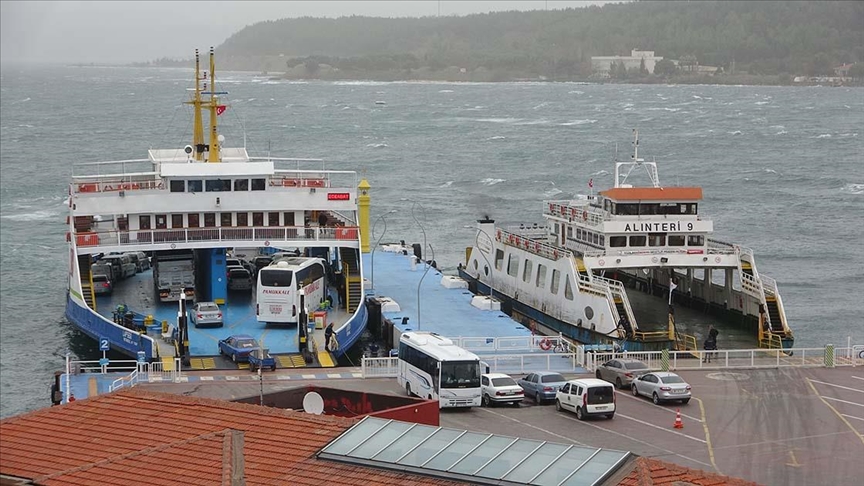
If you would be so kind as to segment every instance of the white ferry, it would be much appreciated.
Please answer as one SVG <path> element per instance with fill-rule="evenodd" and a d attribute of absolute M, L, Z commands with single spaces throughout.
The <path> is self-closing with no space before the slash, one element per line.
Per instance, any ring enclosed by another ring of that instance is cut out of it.
<path fill-rule="evenodd" d="M 580 342 L 635 350 L 701 348 L 709 327 L 695 328 L 680 321 L 676 327 L 675 303 L 723 318 L 742 329 L 754 346 L 790 349 L 794 339 L 775 280 L 759 272 L 751 249 L 712 238 L 714 224 L 699 213 L 702 187 L 661 186 L 656 162 L 646 162 L 638 155 L 638 132 L 634 131 L 634 153 L 629 162 L 615 162 L 615 186 L 598 194 L 582 195 L 573 200 L 544 200 L 543 213 L 546 223 L 498 227 L 488 218 L 479 221 L 475 245 L 467 250 L 467 263 L 458 271 L 475 293 L 491 295 L 513 317 L 540 332 L 563 335 Z M 651 185 L 637 187 L 627 181 L 644 170 Z M 661 309 L 659 314 L 648 309 Z"/>
<path fill-rule="evenodd" d="M 214 53 L 211 47 L 209 71 L 202 70 L 196 49 L 195 86 L 190 101 L 195 117 L 189 146 L 149 150 L 147 158 L 75 164 L 70 188 L 67 242 L 70 251 L 66 316 L 74 326 L 106 348 L 147 361 L 181 358 L 195 368 L 213 368 L 225 365 L 223 341 L 233 334 L 251 337 L 278 358 L 279 366 L 331 366 L 359 337 L 368 323 L 363 293 L 360 219 L 368 220 L 368 198 L 364 206 L 366 184 L 354 171 L 327 170 L 322 160 L 249 156 L 246 149 L 226 147 L 216 125 L 224 108 L 216 77 Z M 327 266 L 326 278 L 316 271 L 315 283 L 295 281 L 302 299 L 302 289 L 325 285 L 329 303 L 309 302 L 268 306 L 268 312 L 302 313 L 314 326 L 311 332 L 295 318 L 278 325 L 260 321 L 255 289 L 250 291 L 248 279 L 239 291 L 229 289 L 227 259 L 244 255 L 249 261 L 284 249 L 319 259 Z M 194 302 L 214 302 L 220 310 L 209 315 L 220 327 L 193 326 L 178 302 L 191 309 Z M 110 271 L 112 258 L 122 270 L 107 283 L 101 275 L 94 283 L 94 262 L 100 274 Z M 137 253 L 137 269 L 127 276 L 127 257 L 111 258 L 110 254 Z M 333 322 L 335 342 L 325 351 L 324 326 Z"/>

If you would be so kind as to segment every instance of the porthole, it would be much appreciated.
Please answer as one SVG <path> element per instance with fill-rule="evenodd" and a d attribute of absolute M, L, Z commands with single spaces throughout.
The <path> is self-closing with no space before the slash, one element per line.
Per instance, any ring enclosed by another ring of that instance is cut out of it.
<path fill-rule="evenodd" d="M 586 306 L 585 311 L 584 309 L 585 317 L 589 320 L 593 319 L 594 315 L 594 311 L 593 310 L 590 306 Z"/>
<path fill-rule="evenodd" d="M 489 269 L 488 265 L 484 265 L 484 271 L 486 276 L 489 276 Z"/>
<path fill-rule="evenodd" d="M 478 261 L 475 259 L 473 262 L 473 265 L 475 272 L 478 268 Z"/>

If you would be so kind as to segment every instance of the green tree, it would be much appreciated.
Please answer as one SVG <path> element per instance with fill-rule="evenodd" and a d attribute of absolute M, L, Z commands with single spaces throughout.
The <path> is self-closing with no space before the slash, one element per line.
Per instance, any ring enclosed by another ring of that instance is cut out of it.
<path fill-rule="evenodd" d="M 645 64 L 645 60 L 643 57 L 640 61 L 639 72 L 640 75 L 645 75 L 649 74 Z"/>
<path fill-rule="evenodd" d="M 864 62 L 859 62 L 852 65 L 849 71 L 849 76 L 856 79 L 864 79 Z"/>
<path fill-rule="evenodd" d="M 675 63 L 668 59 L 664 59 L 657 62 L 654 69 L 654 74 L 664 76 L 674 75 L 677 71 Z"/>

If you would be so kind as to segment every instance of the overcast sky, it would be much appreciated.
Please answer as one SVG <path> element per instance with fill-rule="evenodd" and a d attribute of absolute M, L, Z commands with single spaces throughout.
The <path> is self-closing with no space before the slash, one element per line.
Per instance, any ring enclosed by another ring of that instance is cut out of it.
<path fill-rule="evenodd" d="M 462 15 L 495 11 L 578 8 L 607 1 L 538 0 L 442 0 L 360 1 L 56 1 L 1 0 L 0 5 L 0 62 L 64 62 L 126 63 L 151 60 L 162 57 L 189 58 L 195 47 L 205 51 L 209 46 L 217 46 L 233 33 L 254 22 L 291 17 L 335 17 L 355 15 L 384 17 L 431 16 L 440 15 Z"/>

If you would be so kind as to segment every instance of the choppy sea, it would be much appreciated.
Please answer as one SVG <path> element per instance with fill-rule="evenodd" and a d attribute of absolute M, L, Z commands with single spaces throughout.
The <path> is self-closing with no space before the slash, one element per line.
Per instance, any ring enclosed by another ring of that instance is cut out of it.
<path fill-rule="evenodd" d="M 864 244 L 864 92 L 861 88 L 637 85 L 597 85 L 554 83 L 459 84 L 449 83 L 307 82 L 274 81 L 248 73 L 226 73 L 220 77 L 229 107 L 220 120 L 227 147 L 246 144 L 252 154 L 325 159 L 328 169 L 360 170 L 372 186 L 372 218 L 388 212 L 386 240 L 427 241 L 440 267 L 454 269 L 473 240 L 475 219 L 487 215 L 501 222 L 540 222 L 543 199 L 566 199 L 587 191 L 590 178 L 598 191 L 612 185 L 613 160 L 629 158 L 632 128 L 640 131 L 640 156 L 659 162 L 661 182 L 668 185 L 701 185 L 705 191 L 700 213 L 714 221 L 716 237 L 752 248 L 760 271 L 777 279 L 798 348 L 864 341 Z M 183 102 L 191 85 L 192 70 L 78 67 L 3 67 L 0 76 L 0 418 L 49 405 L 49 386 L 54 371 L 63 369 L 65 353 L 92 360 L 96 347 L 72 329 L 64 318 L 66 279 L 64 206 L 73 162 L 145 158 L 147 148 L 179 148 L 191 140 L 191 111 Z"/>

